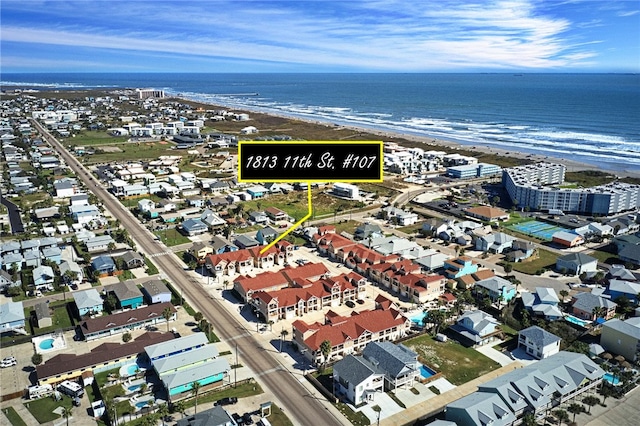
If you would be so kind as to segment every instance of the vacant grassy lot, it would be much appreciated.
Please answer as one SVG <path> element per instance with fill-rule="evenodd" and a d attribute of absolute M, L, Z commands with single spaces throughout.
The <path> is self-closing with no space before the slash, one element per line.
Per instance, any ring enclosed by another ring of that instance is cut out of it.
<path fill-rule="evenodd" d="M 515 263 L 512 264 L 514 270 L 531 275 L 544 268 L 544 269 L 551 270 L 555 268 L 557 257 L 554 253 L 543 249 L 537 249 L 539 257 L 535 260 Z"/>
<path fill-rule="evenodd" d="M 111 145 L 97 146 L 95 154 L 82 157 L 81 162 L 86 165 L 90 164 L 118 162 L 157 159 L 160 155 L 184 155 L 184 152 L 177 152 L 171 149 L 173 143 L 149 142 L 143 143 L 123 143 L 116 145 Z M 118 148 L 110 152 L 109 147 Z"/>
<path fill-rule="evenodd" d="M 52 411 L 60 407 L 72 408 L 72 399 L 63 395 L 61 401 L 55 401 L 51 396 L 36 400 L 31 400 L 23 405 L 25 406 L 36 419 L 41 424 L 53 421 L 62 417 Z M 74 408 L 74 411 L 79 412 L 79 408 Z"/>
<path fill-rule="evenodd" d="M 452 340 L 445 342 L 437 342 L 431 335 L 423 335 L 409 340 L 403 343 L 419 354 L 419 360 L 437 371 L 442 373 L 450 382 L 456 385 L 460 385 L 500 367 L 500 365 L 474 349 L 465 347 Z"/>
<path fill-rule="evenodd" d="M 65 145 L 78 146 L 86 146 L 107 145 L 126 143 L 129 138 L 128 136 L 122 137 L 115 137 L 110 135 L 105 131 L 93 131 L 89 132 L 82 132 L 76 135 L 74 138 L 65 140 Z"/>
<path fill-rule="evenodd" d="M 192 242 L 188 238 L 180 233 L 177 229 L 173 228 L 168 229 L 154 232 L 154 234 L 158 236 L 164 244 L 168 247 Z"/>
<path fill-rule="evenodd" d="M 13 407 L 8 407 L 4 409 L 3 410 L 3 411 L 12 426 L 28 426 L 15 410 Z"/>
<path fill-rule="evenodd" d="M 603 263 L 610 264 L 617 264 L 615 263 L 621 264 L 623 263 L 617 255 L 612 253 L 608 251 L 600 250 L 594 250 L 586 254 L 598 259 L 598 261 Z"/>
<path fill-rule="evenodd" d="M 248 212 L 256 210 L 261 210 L 268 206 L 277 208 L 284 211 L 298 221 L 308 214 L 307 191 L 293 191 L 286 194 L 275 194 L 263 199 L 254 200 L 241 203 L 244 207 L 244 211 Z M 358 203 L 354 201 L 342 200 L 324 193 L 320 190 L 312 190 L 312 199 L 313 217 L 319 217 L 342 212 L 357 208 Z"/>

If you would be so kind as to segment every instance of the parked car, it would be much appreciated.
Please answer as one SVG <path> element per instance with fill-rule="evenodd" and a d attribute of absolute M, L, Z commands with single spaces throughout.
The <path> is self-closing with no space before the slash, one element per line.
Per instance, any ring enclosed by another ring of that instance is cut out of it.
<path fill-rule="evenodd" d="M 233 420 L 235 421 L 236 425 L 240 426 L 244 425 L 244 421 L 243 417 L 236 413 L 233 413 L 232 416 Z"/>
<path fill-rule="evenodd" d="M 228 405 L 236 404 L 238 401 L 237 397 L 226 397 L 216 401 L 215 405 L 223 406 Z"/>
<path fill-rule="evenodd" d="M 348 308 L 353 308 L 355 307 L 355 303 L 353 301 L 349 300 L 345 302 L 346 306 L 350 307 Z"/>
<path fill-rule="evenodd" d="M 17 363 L 14 359 L 14 361 L 6 361 L 4 360 L 0 362 L 0 368 L 5 368 L 17 365 Z"/>
<path fill-rule="evenodd" d="M 6 357 L 1 361 L 6 362 L 16 362 L 16 358 L 13 356 L 8 356 L 10 357 Z"/>
<path fill-rule="evenodd" d="M 242 417 L 243 420 L 245 425 L 250 425 L 254 424 L 252 417 L 250 413 L 245 413 Z"/>

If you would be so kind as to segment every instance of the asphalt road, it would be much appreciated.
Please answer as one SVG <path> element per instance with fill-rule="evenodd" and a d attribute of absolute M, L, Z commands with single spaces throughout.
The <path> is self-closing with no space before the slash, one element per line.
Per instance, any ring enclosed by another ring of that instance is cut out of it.
<path fill-rule="evenodd" d="M 246 328 L 229 313 L 219 300 L 211 298 L 202 288 L 200 283 L 185 270 L 183 264 L 174 256 L 162 256 L 163 262 L 157 266 L 189 302 L 194 309 L 201 312 L 213 325 L 217 335 L 222 339 L 237 348 L 240 362 L 255 372 L 260 374 L 260 381 L 277 399 L 279 404 L 294 423 L 302 425 L 341 425 L 347 421 L 336 416 L 319 401 L 312 397 L 302 384 L 291 374 L 286 369 Z M 100 185 L 89 171 L 84 168 L 71 154 L 36 121 L 32 120 L 47 142 L 57 151 L 67 164 L 97 197 L 101 199 L 105 206 L 125 227 L 133 239 L 147 255 L 166 252 L 166 247 L 153 239 L 148 230 L 111 194 Z"/>
<path fill-rule="evenodd" d="M 20 212 L 18 207 L 13 203 L 4 197 L 0 196 L 0 203 L 7 207 L 11 230 L 12 235 L 24 233 L 24 227 L 21 218 Z"/>

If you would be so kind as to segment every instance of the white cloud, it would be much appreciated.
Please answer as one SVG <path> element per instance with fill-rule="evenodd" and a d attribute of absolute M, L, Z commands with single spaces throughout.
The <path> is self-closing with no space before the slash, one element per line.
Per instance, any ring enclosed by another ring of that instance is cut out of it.
<path fill-rule="evenodd" d="M 147 2 L 128 2 L 61 4 L 50 12 L 58 19 L 46 27 L 27 26 L 5 20 L 0 33 L 3 42 L 51 45 L 119 51 L 151 52 L 180 55 L 196 55 L 204 59 L 230 59 L 379 70 L 440 70 L 454 68 L 528 68 L 563 67 L 572 57 L 594 57 L 594 51 L 575 51 L 582 48 L 568 42 L 563 35 L 573 26 L 567 19 L 545 16 L 536 11 L 535 2 L 520 0 L 470 3 L 445 1 L 425 3 L 399 0 L 374 2 L 293 2 L 289 3 L 221 2 L 207 2 L 155 3 L 151 8 Z M 82 10 L 88 24 L 65 23 L 65 13 L 74 6 L 84 8 L 96 7 L 105 8 L 99 12 Z"/>

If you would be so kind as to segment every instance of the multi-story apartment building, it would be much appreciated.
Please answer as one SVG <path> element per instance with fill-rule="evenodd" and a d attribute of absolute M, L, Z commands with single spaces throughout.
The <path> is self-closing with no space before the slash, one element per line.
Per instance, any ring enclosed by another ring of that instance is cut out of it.
<path fill-rule="evenodd" d="M 562 188 L 554 185 L 563 184 L 566 167 L 558 164 L 539 163 L 537 164 L 514 167 L 503 171 L 502 182 L 513 203 L 520 207 L 527 207 L 538 210 L 559 210 L 565 212 L 608 215 L 634 209 L 640 207 L 640 185 L 615 182 L 590 188 Z"/>

